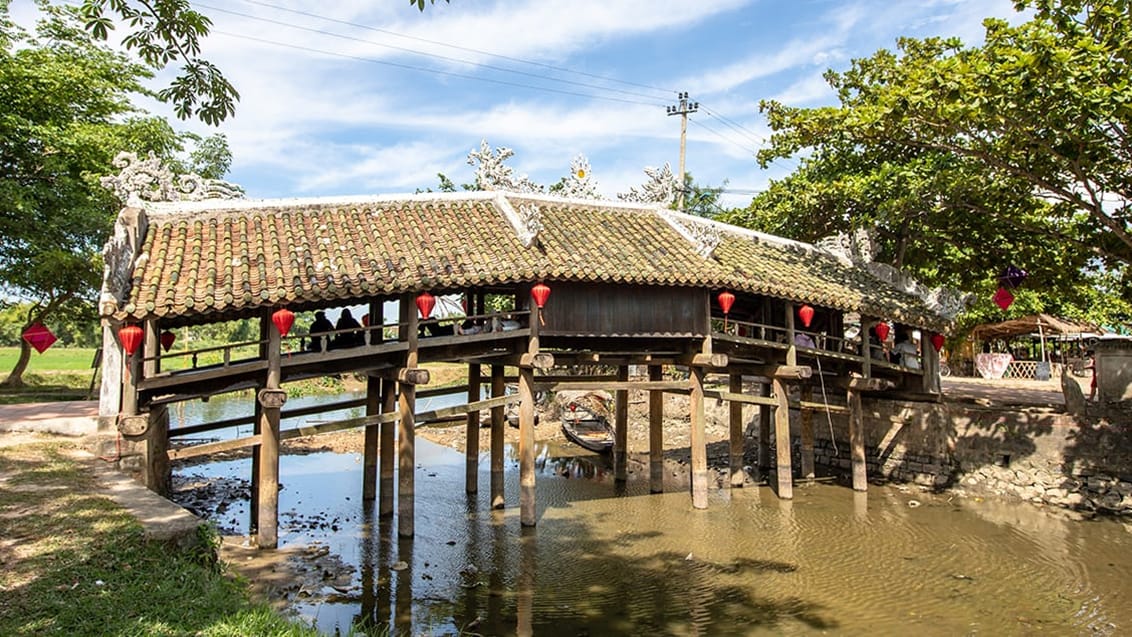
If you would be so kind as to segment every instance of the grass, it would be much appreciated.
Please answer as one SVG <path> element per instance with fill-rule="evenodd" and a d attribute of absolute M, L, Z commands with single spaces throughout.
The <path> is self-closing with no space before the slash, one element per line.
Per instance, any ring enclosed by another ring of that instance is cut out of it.
<path fill-rule="evenodd" d="M 227 574 L 216 559 L 212 544 L 204 541 L 196 550 L 182 551 L 145 540 L 139 523 L 113 502 L 99 494 L 92 476 L 66 452 L 67 443 L 48 443 L 0 448 L 0 570 L 0 635 L 231 635 L 319 635 L 313 628 L 284 619 L 265 605 L 251 601 L 246 582 Z M 201 537 L 209 539 L 210 530 Z"/>

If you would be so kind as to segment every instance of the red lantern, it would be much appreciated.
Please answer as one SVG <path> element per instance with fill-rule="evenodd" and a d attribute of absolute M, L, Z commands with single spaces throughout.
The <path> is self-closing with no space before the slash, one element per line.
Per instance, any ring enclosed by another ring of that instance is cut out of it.
<path fill-rule="evenodd" d="M 886 341 L 890 331 L 890 328 L 888 324 L 884 322 L 879 322 L 875 327 L 875 331 L 879 340 L 882 342 Z"/>
<path fill-rule="evenodd" d="M 930 338 L 930 341 L 936 352 L 940 352 L 945 342 L 945 338 L 942 334 L 938 333 L 933 333 Z"/>
<path fill-rule="evenodd" d="M 165 352 L 169 351 L 176 340 L 176 336 L 174 332 L 167 330 L 160 334 L 160 342 Z"/>
<path fill-rule="evenodd" d="M 427 320 L 436 304 L 436 298 L 426 291 L 416 297 L 416 304 L 422 319 Z"/>
<path fill-rule="evenodd" d="M 281 308 L 272 314 L 271 319 L 279 332 L 281 337 L 286 337 L 294 323 L 295 317 L 294 313 L 286 308 Z"/>
<path fill-rule="evenodd" d="M 534 299 L 536 304 L 539 309 L 543 309 L 547 299 L 551 291 L 550 287 L 540 282 L 531 288 L 531 294 Z"/>
<path fill-rule="evenodd" d="M 1015 299 L 1014 295 L 1009 290 L 1000 287 L 993 298 L 994 302 L 1004 311 L 1008 309 Z"/>
<path fill-rule="evenodd" d="M 142 341 L 143 335 L 143 331 L 141 326 L 131 324 L 121 327 L 118 333 L 120 343 L 126 352 L 127 356 L 131 356 L 136 352 Z"/>
<path fill-rule="evenodd" d="M 368 313 L 362 315 L 361 322 L 364 327 L 369 327 L 370 323 L 370 318 Z"/>
<path fill-rule="evenodd" d="M 21 336 L 24 340 L 41 354 L 45 351 L 57 340 L 54 334 L 40 322 L 35 322 L 24 331 Z"/>
<path fill-rule="evenodd" d="M 798 314 L 805 328 L 810 327 L 815 311 L 811 306 L 804 304 L 798 310 Z"/>
<path fill-rule="evenodd" d="M 726 290 L 718 294 L 717 299 L 718 303 L 724 314 L 728 314 L 736 298 L 734 294 Z"/>

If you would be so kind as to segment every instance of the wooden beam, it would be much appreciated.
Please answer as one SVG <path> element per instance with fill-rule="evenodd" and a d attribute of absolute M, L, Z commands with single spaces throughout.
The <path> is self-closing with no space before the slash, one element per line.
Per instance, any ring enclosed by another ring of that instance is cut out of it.
<path fill-rule="evenodd" d="M 682 391 L 687 392 L 689 388 L 689 381 L 685 380 L 665 381 L 630 381 L 626 380 L 606 381 L 566 381 L 549 383 L 536 381 L 535 385 L 540 389 L 555 392 L 573 390 L 583 391 L 592 390 L 621 391 L 633 390 L 652 391 Z"/>
<path fill-rule="evenodd" d="M 417 368 L 419 359 L 418 344 L 419 318 L 413 295 L 404 293 L 400 298 L 400 324 L 405 327 L 405 333 L 398 336 L 407 344 L 404 368 L 398 371 L 398 411 L 400 416 L 397 429 L 398 461 L 397 481 L 398 517 L 398 535 L 404 538 L 413 537 L 415 529 L 415 388 L 416 382 L 408 382 L 415 376 L 404 373 Z"/>
<path fill-rule="evenodd" d="M 169 449 L 167 455 L 171 461 L 180 460 L 211 454 L 252 447 L 260 444 L 262 435 L 254 434 L 250 436 L 217 442 L 199 444 L 186 447 Z"/>
<path fill-rule="evenodd" d="M 619 366 L 617 372 L 618 381 L 614 390 L 614 437 L 613 460 L 615 481 L 623 482 L 627 481 L 627 472 L 628 452 L 627 448 L 628 410 L 628 366 Z"/>
<path fill-rule="evenodd" d="M 500 509 L 505 507 L 504 461 L 505 438 L 504 405 L 498 405 L 491 408 L 490 458 L 491 470 L 491 508 Z M 491 393 L 493 398 L 505 397 L 506 393 L 504 378 L 504 367 L 500 365 L 491 365 Z"/>
<path fill-rule="evenodd" d="M 535 526 L 537 522 L 536 503 L 534 420 L 535 415 L 533 389 L 532 370 L 528 368 L 520 368 L 519 389 L 519 430 L 520 492 L 520 526 L 529 527 Z"/>
<path fill-rule="evenodd" d="M 415 367 L 414 363 L 414 367 L 376 371 L 372 373 L 385 379 L 392 380 L 405 385 L 427 385 L 430 381 L 430 373 L 428 369 Z"/>
<path fill-rule="evenodd" d="M 655 493 L 663 492 L 663 420 L 664 392 L 659 390 L 649 390 L 649 447 L 650 469 L 650 492 Z M 657 364 L 648 367 L 650 382 L 661 382 L 663 368 Z"/>
<path fill-rule="evenodd" d="M 861 392 L 850 389 L 848 393 L 847 400 L 849 408 L 849 430 L 852 476 L 852 488 L 856 491 L 867 491 L 867 467 L 865 449 Z"/>
<path fill-rule="evenodd" d="M 847 388 L 852 391 L 865 393 L 890 390 L 896 388 L 896 383 L 887 379 L 875 377 L 855 377 L 848 379 Z"/>
<path fill-rule="evenodd" d="M 375 427 L 368 427 L 364 429 L 363 454 L 362 500 L 367 502 L 375 500 L 377 495 L 379 458 L 379 446 L 380 430 Z M 366 376 L 365 412 L 368 417 L 381 413 L 381 399 L 380 395 L 382 380 L 373 376 Z"/>
<path fill-rule="evenodd" d="M 801 452 L 801 475 L 803 479 L 811 481 L 815 478 L 814 457 L 814 433 L 813 410 L 804 404 L 812 402 L 813 387 L 809 384 L 801 385 L 800 418 Z"/>
<path fill-rule="evenodd" d="M 678 357 L 679 364 L 695 367 L 701 367 L 724 368 L 728 367 L 728 356 L 722 353 L 702 352 Z"/>
<path fill-rule="evenodd" d="M 392 417 L 379 423 L 380 433 L 379 453 L 380 457 L 379 478 L 379 516 L 388 517 L 393 515 L 395 506 L 395 427 Z M 396 384 L 390 380 L 382 380 L 380 384 L 381 388 L 381 415 L 387 415 L 392 416 L 396 410 Z"/>
<path fill-rule="evenodd" d="M 474 411 L 469 410 L 466 415 L 465 460 L 465 487 L 466 493 L 473 494 L 478 491 L 478 474 L 480 413 L 478 409 Z M 481 385 L 480 375 L 481 367 L 478 363 L 468 364 L 468 378 L 467 389 L 468 405 L 479 402 Z"/>
<path fill-rule="evenodd" d="M 521 354 L 516 364 L 517 367 L 544 370 L 553 368 L 555 364 L 555 359 L 553 354 L 545 352 L 526 353 Z"/>
<path fill-rule="evenodd" d="M 281 338 L 278 330 L 270 327 L 266 329 L 268 337 L 266 348 L 268 371 L 264 389 L 260 391 L 260 402 L 263 406 L 262 413 L 259 451 L 260 455 L 258 482 L 258 519 L 256 542 L 259 548 L 276 548 L 278 544 L 278 512 L 280 429 L 280 411 L 286 395 L 279 389 L 281 380 Z M 270 320 L 265 312 L 261 317 L 261 321 Z"/>
<path fill-rule="evenodd" d="M 692 502 L 693 507 L 697 509 L 706 509 L 708 505 L 708 473 L 706 449 L 706 440 L 703 380 L 704 372 L 702 367 L 694 366 L 690 368 L 691 393 L 690 398 L 690 422 L 691 480 Z"/>
<path fill-rule="evenodd" d="M 765 406 L 773 409 L 778 406 L 778 402 L 775 398 L 767 396 L 758 396 L 719 390 L 705 390 L 704 394 L 706 398 L 712 398 L 722 400 L 726 400 L 733 403 Z"/>
<path fill-rule="evenodd" d="M 822 412 L 829 411 L 830 413 L 843 414 L 849 413 L 848 407 L 842 405 L 832 404 L 802 400 L 796 405 L 801 409 L 809 409 Z"/>

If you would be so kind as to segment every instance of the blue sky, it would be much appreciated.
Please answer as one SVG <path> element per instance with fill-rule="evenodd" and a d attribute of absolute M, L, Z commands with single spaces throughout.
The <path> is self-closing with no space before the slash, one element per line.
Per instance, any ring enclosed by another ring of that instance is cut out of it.
<path fill-rule="evenodd" d="M 557 182 L 580 152 L 588 157 L 602 193 L 610 197 L 644 181 L 645 166 L 678 165 L 680 118 L 665 115 L 680 90 L 701 104 L 688 126 L 687 168 L 701 185 L 728 184 L 727 205 L 743 205 L 771 179 L 788 173 L 795 163 L 784 160 L 764 172 L 753 158 L 770 132 L 758 110 L 759 100 L 774 99 L 799 107 L 834 103 L 833 95 L 821 76 L 826 69 L 846 70 L 851 60 L 894 45 L 898 36 L 957 36 L 970 44 L 982 41 L 982 20 L 990 15 L 1019 21 L 1009 0 L 699 0 L 454 0 L 430 5 L 422 14 L 406 0 L 315 2 L 304 0 L 210 0 L 192 5 L 213 20 L 213 33 L 204 44 L 204 56 L 219 65 L 242 94 L 236 116 L 218 129 L 228 135 L 235 159 L 229 179 L 244 186 L 250 197 L 294 197 L 407 192 L 436 185 L 439 171 L 459 184 L 473 180 L 466 156 L 484 140 L 514 149 L 513 169 L 544 185 Z M 207 134 L 217 129 L 183 121 L 179 126 Z M 167 107 L 147 105 L 152 110 L 170 115 Z"/>

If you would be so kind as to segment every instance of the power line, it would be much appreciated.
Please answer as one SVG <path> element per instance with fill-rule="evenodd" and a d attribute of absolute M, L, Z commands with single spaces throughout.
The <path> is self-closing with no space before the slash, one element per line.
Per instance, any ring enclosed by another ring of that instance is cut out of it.
<path fill-rule="evenodd" d="M 697 120 L 691 120 L 693 124 L 705 129 L 712 133 L 724 141 L 731 144 L 749 154 L 753 155 L 757 154 L 757 150 L 748 147 L 723 134 L 717 130 L 701 121 Z"/>
<path fill-rule="evenodd" d="M 336 19 L 312 13 L 255 0 L 243 0 L 244 3 L 255 5 L 353 27 L 442 47 L 458 50 L 485 56 L 591 78 L 611 82 L 668 93 L 677 93 L 673 90 L 597 74 L 567 68 L 554 65 L 491 52 L 401 33 L 368 25 Z"/>
<path fill-rule="evenodd" d="M 705 113 L 742 135 L 749 137 L 749 139 L 757 144 L 761 144 L 767 141 L 765 137 L 757 134 L 739 124 L 712 110 L 705 105 L 703 109 Z"/>
<path fill-rule="evenodd" d="M 661 98 L 636 92 L 571 80 L 546 76 L 531 72 L 474 62 L 470 60 L 426 52 L 406 47 L 383 43 L 325 30 L 254 15 L 197 2 L 197 5 L 205 9 L 266 23 L 298 30 L 403 52 L 500 72 L 507 73 L 596 90 L 607 91 L 654 101 L 653 105 L 659 105 Z M 363 28 L 370 28 L 363 25 L 344 23 Z M 342 22 L 335 20 L 329 20 L 333 22 Z"/>
<path fill-rule="evenodd" d="M 583 93 L 482 77 L 419 66 L 381 60 L 270 40 L 253 36 L 228 32 L 214 29 L 211 33 L 265 44 L 320 54 L 415 71 L 425 72 L 440 75 L 526 89 L 628 104 L 650 106 L 656 106 L 656 104 L 599 95 Z"/>

